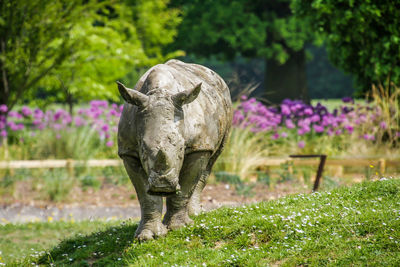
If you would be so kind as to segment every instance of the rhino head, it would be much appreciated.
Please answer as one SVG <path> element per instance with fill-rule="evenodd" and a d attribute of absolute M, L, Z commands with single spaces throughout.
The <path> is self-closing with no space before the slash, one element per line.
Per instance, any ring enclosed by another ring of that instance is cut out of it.
<path fill-rule="evenodd" d="M 124 100 L 128 103 L 137 106 L 137 110 L 135 118 L 137 133 L 131 133 L 136 135 L 139 147 L 139 157 L 143 167 L 148 177 L 148 184 L 147 193 L 154 195 L 159 195 L 164 196 L 173 194 L 180 190 L 179 179 L 179 175 L 183 162 L 185 149 L 184 128 L 184 115 L 182 106 L 191 102 L 197 98 L 201 89 L 201 83 L 182 92 L 173 94 L 168 90 L 161 88 L 150 89 L 146 95 L 136 90 L 127 88 L 122 84 L 117 82 L 119 91 Z"/>

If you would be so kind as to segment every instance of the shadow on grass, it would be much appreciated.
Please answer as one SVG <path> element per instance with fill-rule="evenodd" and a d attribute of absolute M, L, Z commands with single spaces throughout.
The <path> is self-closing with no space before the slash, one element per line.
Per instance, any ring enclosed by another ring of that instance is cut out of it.
<path fill-rule="evenodd" d="M 121 256 L 124 252 L 134 241 L 134 234 L 137 227 L 137 223 L 125 222 L 118 226 L 114 226 L 102 231 L 97 232 L 87 235 L 79 234 L 72 238 L 65 240 L 48 252 L 48 253 L 37 260 L 38 264 L 61 266 L 65 265 L 70 266 L 100 266 L 111 265 L 115 266 L 122 265 Z"/>

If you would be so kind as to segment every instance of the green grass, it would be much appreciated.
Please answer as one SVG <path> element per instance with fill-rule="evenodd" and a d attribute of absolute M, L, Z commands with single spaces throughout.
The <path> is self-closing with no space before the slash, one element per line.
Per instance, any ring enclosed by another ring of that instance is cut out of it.
<path fill-rule="evenodd" d="M 98 221 L 86 221 L 75 223 L 72 218 L 69 222 L 52 222 L 46 223 L 42 222 L 19 224 L 12 224 L 0 225 L 0 263 L 9 263 L 14 260 L 22 258 L 31 255 L 36 255 L 40 252 L 55 246 L 61 242 L 61 241 L 71 237 L 76 238 L 77 236 L 89 234 L 95 231 L 102 231 L 109 227 L 117 225 L 120 222 L 112 221 L 108 222 Z"/>
<path fill-rule="evenodd" d="M 320 103 L 326 107 L 331 112 L 333 112 L 334 109 L 337 109 L 344 104 L 346 104 L 340 99 L 312 99 L 310 103 L 314 106 L 318 104 L 316 103 Z M 365 99 L 360 98 L 358 99 L 354 99 L 355 103 L 357 104 L 361 104 L 365 103 Z"/>
<path fill-rule="evenodd" d="M 14 265 L 30 264 L 29 260 L 46 265 L 53 263 L 57 266 L 107 266 L 160 266 L 164 265 L 195 266 L 326 266 L 400 266 L 400 180 L 391 179 L 386 181 L 367 182 L 347 188 L 339 188 L 331 191 L 320 193 L 294 195 L 273 201 L 235 208 L 224 208 L 196 216 L 194 225 L 171 232 L 166 237 L 140 244 L 132 238 L 137 225 L 130 222 L 85 235 L 85 233 L 63 241 L 39 259 L 32 257 Z M 7 226 L 11 228 L 22 226 Z"/>

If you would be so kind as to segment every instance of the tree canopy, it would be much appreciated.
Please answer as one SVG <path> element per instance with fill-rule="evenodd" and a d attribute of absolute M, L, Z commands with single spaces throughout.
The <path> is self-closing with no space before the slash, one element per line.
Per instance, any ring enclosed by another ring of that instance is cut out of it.
<path fill-rule="evenodd" d="M 257 0 L 253 1 L 245 0 L 206 0 L 202 1 L 198 0 L 191 1 L 177 0 L 171 0 L 172 5 L 181 7 L 184 19 L 179 28 L 179 34 L 175 43 L 176 47 L 183 48 L 187 52 L 207 57 L 211 54 L 216 54 L 232 60 L 238 54 L 248 57 L 259 57 L 273 59 L 282 64 L 286 62 L 290 55 L 289 50 L 299 51 L 303 48 L 305 41 L 309 40 L 311 32 L 307 31 L 302 22 L 292 16 L 289 6 L 290 0 L 266 1 Z"/>
<path fill-rule="evenodd" d="M 115 80 L 123 77 L 132 69 L 152 65 L 182 54 L 179 50 L 166 54 L 161 48 L 173 40 L 176 33 L 176 27 L 180 20 L 175 9 L 167 9 L 168 0 L 132 1 L 61 0 L 53 1 L 38 0 L 18 1 L 5 0 L 0 3 L 0 42 L 1 46 L 0 69 L 2 73 L 0 87 L 0 104 L 7 104 L 10 108 L 21 99 L 29 97 L 35 99 L 35 89 L 40 87 L 47 96 L 46 101 L 62 100 L 67 102 L 97 98 L 117 99 Z"/>
<path fill-rule="evenodd" d="M 324 39 L 329 55 L 330 59 L 335 65 L 354 76 L 359 89 L 365 92 L 371 88 L 371 84 L 385 84 L 387 87 L 392 82 L 398 85 L 400 84 L 400 2 L 389 0 L 380 1 L 362 0 L 327 0 L 323 1 L 315 0 L 294 0 L 292 6 L 297 17 L 309 23 L 310 27 L 320 34 Z"/>
<path fill-rule="evenodd" d="M 306 93 L 304 43 L 313 39 L 313 35 L 301 20 L 293 16 L 290 7 L 290 0 L 265 1 L 261 0 L 206 0 L 202 1 L 198 0 L 193 1 L 173 0 L 172 5 L 181 7 L 183 15 L 183 20 L 179 27 L 179 34 L 173 47 L 183 49 L 187 52 L 206 57 L 212 55 L 218 55 L 224 59 L 232 59 L 238 55 L 250 58 L 263 58 L 267 60 L 266 84 L 267 90 L 276 95 L 278 101 L 286 92 L 289 98 L 302 97 L 307 98 Z"/>

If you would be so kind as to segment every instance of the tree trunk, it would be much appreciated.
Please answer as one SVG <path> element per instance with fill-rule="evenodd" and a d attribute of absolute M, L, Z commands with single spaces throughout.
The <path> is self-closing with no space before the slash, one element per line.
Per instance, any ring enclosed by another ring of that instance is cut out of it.
<path fill-rule="evenodd" d="M 266 60 L 265 81 L 265 98 L 272 103 L 281 103 L 285 98 L 294 99 L 300 99 L 309 104 L 310 99 L 309 98 L 306 77 L 305 50 L 303 49 L 297 52 L 291 52 L 290 57 L 284 64 L 280 64 L 273 59 Z"/>

